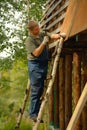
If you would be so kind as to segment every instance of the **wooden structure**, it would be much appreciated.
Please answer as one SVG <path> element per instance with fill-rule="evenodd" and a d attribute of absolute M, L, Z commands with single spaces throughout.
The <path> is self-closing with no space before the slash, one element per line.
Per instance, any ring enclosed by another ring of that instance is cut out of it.
<path fill-rule="evenodd" d="M 73 111 L 75 108 L 81 94 L 84 86 L 87 81 L 87 13 L 86 9 L 87 5 L 87 0 L 47 0 L 46 5 L 46 9 L 42 18 L 41 23 L 41 28 L 45 28 L 51 33 L 55 33 L 64 32 L 66 33 L 66 37 L 60 59 L 59 65 L 57 69 L 55 84 L 50 99 L 51 97 L 50 104 L 50 121 L 52 125 L 56 128 L 60 128 L 62 130 L 66 129 L 72 115 Z M 82 113 L 76 125 L 75 130 L 87 130 L 87 104 L 86 104 Z M 56 46 L 56 41 L 51 41 L 50 45 L 49 46 L 52 51 L 53 51 Z M 53 103 L 55 102 L 55 108 L 53 104 Z"/>

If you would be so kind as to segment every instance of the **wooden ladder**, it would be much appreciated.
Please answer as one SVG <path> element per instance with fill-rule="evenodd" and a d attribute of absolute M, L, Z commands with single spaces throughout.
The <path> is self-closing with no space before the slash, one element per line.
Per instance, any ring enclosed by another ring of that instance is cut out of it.
<path fill-rule="evenodd" d="M 60 40 L 57 41 L 57 45 L 55 49 L 54 54 L 55 57 L 53 63 L 53 67 L 51 75 L 51 78 L 48 84 L 48 87 L 47 88 L 46 93 L 43 100 L 38 114 L 37 121 L 33 127 L 33 130 L 38 130 L 38 129 L 42 116 L 46 103 L 47 102 L 51 92 L 55 79 L 56 75 L 57 67 L 59 62 L 60 56 L 62 50 L 64 39 L 66 37 L 61 37 Z"/>
<path fill-rule="evenodd" d="M 62 35 L 59 40 L 55 41 L 57 42 L 52 58 L 53 56 L 52 61 L 52 65 L 53 63 L 51 70 L 52 71 L 49 79 L 50 79 L 46 92 L 46 93 L 42 102 L 39 113 L 37 118 L 37 122 L 35 124 L 33 128 L 33 130 L 37 130 L 40 123 L 40 121 L 42 117 L 42 115 L 44 108 L 49 96 L 52 89 L 56 74 L 57 67 L 58 65 L 61 52 L 62 51 L 63 43 L 65 36 L 62 37 Z M 16 123 L 15 130 L 18 130 L 19 129 L 23 114 L 25 109 L 26 103 L 28 99 L 30 91 L 30 87 L 29 80 L 28 81 L 27 87 L 24 99 L 22 106 L 19 111 L 19 115 Z"/>

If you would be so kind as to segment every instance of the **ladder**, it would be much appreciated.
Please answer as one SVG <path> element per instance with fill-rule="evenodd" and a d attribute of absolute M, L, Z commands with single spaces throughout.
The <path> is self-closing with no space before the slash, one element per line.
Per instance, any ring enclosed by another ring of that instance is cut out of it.
<path fill-rule="evenodd" d="M 87 101 L 87 81 L 86 83 L 83 90 L 81 95 L 79 99 L 75 109 L 69 123 L 66 129 L 67 130 L 74 130 L 77 122 L 85 105 Z"/>
<path fill-rule="evenodd" d="M 51 78 L 48 84 L 48 86 L 46 92 L 46 93 L 43 100 L 38 114 L 37 121 L 34 126 L 33 129 L 34 130 L 38 130 L 38 129 L 42 116 L 46 103 L 47 102 L 51 92 L 55 79 L 57 68 L 59 62 L 61 51 L 62 51 L 63 43 L 65 36 L 63 37 L 61 36 L 60 40 L 57 41 L 57 45 L 54 52 L 53 56 L 55 56 L 53 63 L 53 67 L 51 75 Z"/>
<path fill-rule="evenodd" d="M 19 111 L 19 115 L 16 123 L 15 130 L 18 130 L 19 129 L 22 118 L 23 114 L 25 109 L 26 103 L 28 99 L 30 91 L 30 84 L 28 79 L 27 87 L 25 93 L 24 100 L 22 106 Z"/>
<path fill-rule="evenodd" d="M 33 129 L 34 130 L 38 130 L 38 127 L 40 123 L 40 119 L 41 120 L 45 105 L 47 101 L 49 96 L 52 89 L 56 74 L 57 67 L 59 62 L 60 55 L 62 50 L 63 44 L 65 38 L 65 34 L 62 35 L 64 36 L 59 37 L 61 38 L 57 40 L 56 43 L 57 43 L 53 54 L 52 56 L 52 60 L 51 63 L 53 64 L 51 70 L 52 71 L 50 77 L 49 79 L 48 77 L 49 81 L 48 86 L 46 92 L 46 93 L 42 102 L 39 112 L 37 119 L 37 121 L 34 126 Z M 23 114 L 25 109 L 26 103 L 28 99 L 30 91 L 30 86 L 29 81 L 28 79 L 27 87 L 23 103 L 21 108 L 20 109 L 18 118 L 16 123 L 15 130 L 18 130 L 19 129 Z"/>

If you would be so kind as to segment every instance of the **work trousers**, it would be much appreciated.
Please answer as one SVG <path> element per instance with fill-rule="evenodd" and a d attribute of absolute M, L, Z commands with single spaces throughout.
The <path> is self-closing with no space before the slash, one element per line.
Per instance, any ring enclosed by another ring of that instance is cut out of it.
<path fill-rule="evenodd" d="M 28 61 L 28 66 L 30 81 L 31 88 L 30 101 L 29 113 L 30 117 L 37 117 L 38 115 L 38 114 L 40 107 L 41 103 L 40 101 L 40 97 L 42 96 L 44 88 L 44 81 L 46 78 L 48 66 L 48 61 L 40 61 L 30 60 L 32 61 Z"/>

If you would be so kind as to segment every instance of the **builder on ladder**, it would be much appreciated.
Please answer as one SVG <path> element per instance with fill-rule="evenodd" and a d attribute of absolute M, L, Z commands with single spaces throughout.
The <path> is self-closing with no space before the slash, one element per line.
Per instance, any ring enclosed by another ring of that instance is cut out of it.
<path fill-rule="evenodd" d="M 30 103 L 29 114 L 31 119 L 35 122 L 37 121 L 37 118 L 41 103 L 40 101 L 40 97 L 42 96 L 44 88 L 44 81 L 46 78 L 48 66 L 48 52 L 47 45 L 49 41 L 49 39 L 59 39 L 60 37 L 60 35 L 58 34 L 52 34 L 44 32 L 42 32 L 41 33 L 40 28 L 37 22 L 32 20 L 30 20 L 27 26 L 28 28 L 29 33 L 30 33 L 25 43 L 27 52 L 28 62 L 28 66 L 30 81 L 31 88 Z M 43 120 L 40 121 L 43 122 Z"/>

